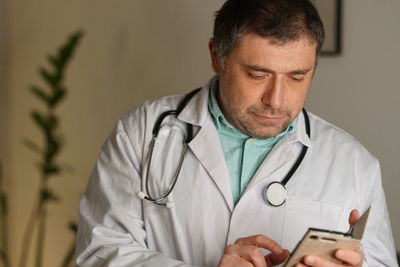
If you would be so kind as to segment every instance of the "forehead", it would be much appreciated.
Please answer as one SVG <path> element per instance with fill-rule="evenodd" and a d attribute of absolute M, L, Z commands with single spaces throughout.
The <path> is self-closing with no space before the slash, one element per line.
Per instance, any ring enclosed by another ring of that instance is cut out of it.
<path fill-rule="evenodd" d="M 253 34 L 246 34 L 241 37 L 239 42 L 232 50 L 227 59 L 228 63 L 233 61 L 237 61 L 242 64 L 262 66 L 271 68 L 272 67 L 282 71 L 289 68 L 309 68 L 315 65 L 316 57 L 316 50 L 317 48 L 316 43 L 307 38 L 285 42 L 282 42 L 272 38 L 268 38 Z"/>

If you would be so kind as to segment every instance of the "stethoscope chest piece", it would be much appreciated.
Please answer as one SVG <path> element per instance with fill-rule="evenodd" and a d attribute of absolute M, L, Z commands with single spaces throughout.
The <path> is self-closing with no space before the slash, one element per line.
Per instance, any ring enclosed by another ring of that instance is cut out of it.
<path fill-rule="evenodd" d="M 275 207 L 278 207 L 285 203 L 287 196 L 287 192 L 285 187 L 282 183 L 278 182 L 273 182 L 264 188 L 264 198 L 265 202 Z"/>

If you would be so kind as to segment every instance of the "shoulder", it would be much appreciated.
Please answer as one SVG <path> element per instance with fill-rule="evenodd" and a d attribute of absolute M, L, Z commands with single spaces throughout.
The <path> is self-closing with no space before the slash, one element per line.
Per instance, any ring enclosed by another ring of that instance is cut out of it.
<path fill-rule="evenodd" d="M 103 145 L 103 150 L 108 146 L 119 147 L 120 150 L 134 149 L 127 154 L 132 156 L 136 156 L 135 162 L 142 160 L 142 156 L 147 146 L 145 145 L 150 142 L 154 125 L 156 121 L 162 113 L 168 110 L 176 109 L 176 107 L 183 95 L 173 95 L 154 100 L 148 100 L 122 115 L 117 122 L 114 128 Z"/>
<path fill-rule="evenodd" d="M 312 149 L 322 154 L 328 153 L 335 158 L 336 157 L 343 157 L 348 161 L 353 161 L 359 164 L 363 162 L 368 165 L 372 165 L 376 166 L 378 163 L 376 158 L 352 135 L 344 130 L 328 122 L 312 113 L 309 113 L 311 128 L 311 140 L 313 145 Z"/>
<path fill-rule="evenodd" d="M 317 174 L 317 180 L 312 181 L 316 183 L 320 182 L 321 188 L 328 188 L 331 194 L 324 191 L 326 201 L 330 203 L 335 203 L 341 206 L 352 205 L 364 211 L 371 203 L 371 199 L 375 198 L 373 188 L 380 188 L 381 180 L 381 174 L 379 161 L 353 136 L 344 130 L 328 122 L 313 114 L 309 114 L 311 127 L 311 142 L 309 162 L 312 174 Z M 337 198 L 339 193 L 342 198 Z"/>
<path fill-rule="evenodd" d="M 153 100 L 148 100 L 127 112 L 120 117 L 120 122 L 124 127 L 127 132 L 131 132 L 133 129 L 138 130 L 138 127 L 143 129 L 147 126 L 154 124 L 157 119 L 163 112 L 176 109 L 176 108 L 180 101 L 184 97 L 183 93 L 179 95 L 175 95 L 165 96 L 161 98 Z"/>
<path fill-rule="evenodd" d="M 165 96 L 161 98 L 153 100 L 148 100 L 127 112 L 121 116 L 121 119 L 125 121 L 139 117 L 153 115 L 158 112 L 161 113 L 165 111 L 170 110 L 176 109 L 177 105 L 184 95 L 180 94 L 181 95 L 175 95 Z"/>

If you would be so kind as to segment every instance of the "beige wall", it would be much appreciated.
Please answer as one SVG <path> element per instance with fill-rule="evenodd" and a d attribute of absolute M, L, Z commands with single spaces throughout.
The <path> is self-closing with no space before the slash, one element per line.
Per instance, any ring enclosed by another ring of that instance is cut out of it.
<path fill-rule="evenodd" d="M 6 118 L 7 118 L 6 114 L 8 110 L 7 103 L 7 94 L 6 77 L 7 55 L 7 40 L 8 28 L 7 21 L 8 23 L 7 14 L 7 7 L 5 2 L 0 1 L 0 129 L 4 129 L 6 122 Z M 0 130 L 0 163 L 4 160 L 5 149 L 5 145 L 6 131 L 4 130 Z"/>
<path fill-rule="evenodd" d="M 8 52 L 10 61 L 7 77 L 8 81 L 9 105 L 7 109 L 9 121 L 3 131 L 7 134 L 9 149 L 7 156 L 8 182 L 13 210 L 11 221 L 13 259 L 19 250 L 17 244 L 21 242 L 21 230 L 25 224 L 37 186 L 37 172 L 33 165 L 37 158 L 20 143 L 21 139 L 28 136 L 36 140 L 41 137 L 28 118 L 28 110 L 39 105 L 28 92 L 28 86 L 33 83 L 41 83 L 35 69 L 44 63 L 44 56 L 65 40 L 66 34 L 78 29 L 84 29 L 86 34 L 68 71 L 67 84 L 70 89 L 68 100 L 61 106 L 62 126 L 68 143 L 61 159 L 75 168 L 75 172 L 53 180 L 52 185 L 62 198 L 62 203 L 50 205 L 49 233 L 46 246 L 53 251 L 47 258 L 47 266 L 57 266 L 72 237 L 61 225 L 77 218 L 76 206 L 100 147 L 119 115 L 146 99 L 168 94 L 184 92 L 203 84 L 212 73 L 207 52 L 207 43 L 210 36 L 213 12 L 222 4 L 223 0 L 166 0 L 113 1 L 95 0 L 80 1 L 40 0 L 35 1 L 9 0 Z M 398 83 L 396 79 L 400 73 L 396 63 L 400 61 L 396 45 L 400 40 L 398 33 L 399 18 L 394 12 L 400 10 L 400 1 L 351 0 L 345 2 L 344 54 L 338 58 L 321 58 L 318 72 L 308 105 L 314 112 L 348 130 L 357 137 L 375 154 L 381 159 L 388 198 L 398 248 L 400 245 L 400 214 L 395 205 L 400 200 L 394 189 L 399 187 L 399 165 L 395 161 L 395 151 L 399 151 L 400 141 L 396 138 L 399 109 L 395 102 L 399 97 Z"/>

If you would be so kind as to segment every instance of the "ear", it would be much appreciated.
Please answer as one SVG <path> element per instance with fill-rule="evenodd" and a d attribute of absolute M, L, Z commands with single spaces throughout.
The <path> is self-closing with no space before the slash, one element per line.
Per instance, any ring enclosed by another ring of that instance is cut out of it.
<path fill-rule="evenodd" d="M 209 49 L 211 61 L 212 67 L 216 75 L 219 75 L 222 69 L 221 65 L 218 58 L 216 50 L 213 39 L 212 37 L 209 41 Z"/>

